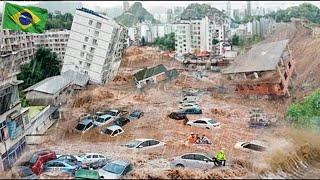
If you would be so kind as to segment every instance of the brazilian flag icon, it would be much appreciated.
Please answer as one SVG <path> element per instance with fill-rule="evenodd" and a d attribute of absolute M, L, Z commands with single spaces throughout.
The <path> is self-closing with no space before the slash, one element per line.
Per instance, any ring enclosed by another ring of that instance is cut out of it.
<path fill-rule="evenodd" d="M 45 30 L 45 26 L 48 15 L 48 13 L 46 9 L 38 8 L 39 7 L 25 6 L 21 6 L 9 3 L 5 3 L 5 10 L 4 8 L 2 27 L 4 29 L 18 30 L 19 31 L 35 33 L 43 33 Z"/>

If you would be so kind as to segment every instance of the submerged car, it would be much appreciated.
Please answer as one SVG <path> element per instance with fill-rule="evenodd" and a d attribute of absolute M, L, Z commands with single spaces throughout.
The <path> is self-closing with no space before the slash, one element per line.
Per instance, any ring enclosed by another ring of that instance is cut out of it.
<path fill-rule="evenodd" d="M 76 162 L 72 162 L 65 159 L 64 160 L 56 159 L 57 160 L 48 161 L 48 162 L 44 164 L 43 169 L 44 172 L 57 171 L 65 172 L 69 173 L 74 174 L 76 170 L 78 170 L 80 167 L 80 163 Z"/>
<path fill-rule="evenodd" d="M 100 179 L 100 176 L 98 172 L 97 171 L 84 169 L 80 168 L 82 169 L 77 170 L 75 173 L 74 178 L 77 179 Z"/>
<path fill-rule="evenodd" d="M 201 118 L 201 119 L 189 121 L 188 120 L 187 125 L 192 126 L 202 127 L 207 129 L 211 129 L 220 127 L 220 122 L 218 122 L 215 120 L 208 118 Z"/>
<path fill-rule="evenodd" d="M 170 165 L 173 169 L 174 167 L 187 168 L 192 168 L 209 169 L 214 168 L 212 167 L 217 166 L 216 162 L 216 158 L 213 155 L 205 153 L 188 153 L 174 158 L 170 161 Z"/>
<path fill-rule="evenodd" d="M 13 172 L 12 177 L 13 175 L 13 179 L 38 179 L 37 175 L 33 173 L 33 172 L 29 167 L 25 166 L 17 166 L 19 167 L 12 168 Z"/>
<path fill-rule="evenodd" d="M 261 152 L 266 151 L 267 147 L 266 149 L 266 144 L 260 141 L 248 141 L 246 142 L 239 142 L 235 144 L 235 148 L 238 149 L 239 149 L 246 152 L 250 152 L 254 151 Z"/>
<path fill-rule="evenodd" d="M 30 158 L 31 159 L 22 165 L 27 166 L 37 175 L 38 175 L 42 172 L 43 168 L 42 168 L 45 163 L 51 160 L 57 159 L 56 153 L 53 151 L 48 150 L 45 150 L 37 152 Z"/>
<path fill-rule="evenodd" d="M 141 118 L 144 114 L 144 113 L 138 110 L 133 111 L 131 114 L 130 114 L 128 118 L 130 121 Z"/>
<path fill-rule="evenodd" d="M 132 149 L 148 149 L 164 146 L 165 144 L 166 143 L 153 139 L 136 139 L 134 140 L 129 142 L 124 145 L 126 147 Z"/>
<path fill-rule="evenodd" d="M 177 113 L 186 114 L 202 114 L 202 110 L 199 108 L 194 107 L 192 108 L 187 108 L 180 111 Z"/>
<path fill-rule="evenodd" d="M 169 114 L 168 117 L 172 119 L 179 120 L 188 120 L 188 119 L 185 113 L 173 112 Z"/>
<path fill-rule="evenodd" d="M 78 123 L 76 127 L 75 126 L 76 131 L 83 133 L 86 132 L 92 128 L 93 128 L 94 124 L 93 125 L 93 121 L 94 120 L 88 118 L 84 119 Z"/>
<path fill-rule="evenodd" d="M 120 117 L 116 119 L 115 120 L 113 123 L 115 125 L 117 125 L 121 127 L 125 125 L 131 121 L 127 118 L 123 117 Z"/>
<path fill-rule="evenodd" d="M 101 130 L 101 134 L 104 134 L 109 135 L 113 137 L 117 136 L 118 135 L 123 133 L 124 132 L 122 128 L 120 126 L 116 125 L 111 125 L 113 126 L 110 126 Z"/>
<path fill-rule="evenodd" d="M 72 155 L 57 155 L 57 159 L 60 160 L 66 160 L 70 161 L 74 163 L 77 163 L 78 161 L 76 157 Z"/>
<path fill-rule="evenodd" d="M 101 160 L 107 160 L 107 159 L 104 155 L 97 153 L 85 153 L 79 156 L 75 156 L 79 162 L 80 161 L 82 163 L 91 163 Z"/>
<path fill-rule="evenodd" d="M 100 177 L 100 178 L 107 179 L 119 179 L 123 176 L 130 172 L 133 168 L 132 169 L 132 164 L 126 161 L 116 160 L 107 164 L 102 168 L 98 170 Z"/>
<path fill-rule="evenodd" d="M 109 123 L 113 120 L 113 116 L 112 116 L 108 114 L 105 115 L 104 115 L 97 117 L 94 121 L 94 125 L 100 127 L 98 126 L 102 126 L 105 125 Z"/>

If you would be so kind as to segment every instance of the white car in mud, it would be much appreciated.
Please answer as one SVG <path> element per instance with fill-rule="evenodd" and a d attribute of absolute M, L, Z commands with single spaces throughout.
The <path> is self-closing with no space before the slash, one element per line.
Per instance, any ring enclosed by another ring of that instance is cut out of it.
<path fill-rule="evenodd" d="M 165 145 L 165 143 L 154 139 L 137 139 L 133 140 L 129 142 L 122 146 L 125 146 L 126 148 L 133 149 L 149 149 L 161 147 Z"/>
<path fill-rule="evenodd" d="M 189 153 L 179 156 L 176 157 L 171 160 L 170 161 L 170 167 L 173 168 L 177 167 L 180 168 L 194 168 L 207 169 L 211 169 L 215 167 L 215 159 L 214 155 L 207 154 L 203 153 Z"/>
<path fill-rule="evenodd" d="M 103 160 L 108 160 L 104 155 L 97 153 L 85 153 L 78 156 L 75 156 L 75 157 L 79 162 L 84 163 L 92 163 Z"/>
<path fill-rule="evenodd" d="M 256 140 L 252 141 L 248 141 L 240 142 L 236 143 L 234 147 L 237 149 L 247 152 L 261 152 L 266 151 L 267 147 L 266 143 L 259 141 Z"/>
<path fill-rule="evenodd" d="M 212 129 L 221 127 L 220 126 L 220 122 L 218 122 L 215 120 L 208 118 L 200 118 L 202 119 L 192 120 L 187 122 L 187 125 L 192 126 L 202 127 L 208 129 Z"/>

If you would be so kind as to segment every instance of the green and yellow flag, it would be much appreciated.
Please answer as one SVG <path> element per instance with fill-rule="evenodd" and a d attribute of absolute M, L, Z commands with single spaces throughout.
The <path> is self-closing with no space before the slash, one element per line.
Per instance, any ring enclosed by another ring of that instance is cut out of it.
<path fill-rule="evenodd" d="M 43 33 L 45 30 L 45 26 L 48 15 L 48 13 L 46 9 L 38 8 L 39 7 L 25 6 L 21 6 L 9 3 L 5 3 L 5 6 L 3 16 L 2 28 L 5 29 L 19 30 L 19 31 L 35 33 Z"/>

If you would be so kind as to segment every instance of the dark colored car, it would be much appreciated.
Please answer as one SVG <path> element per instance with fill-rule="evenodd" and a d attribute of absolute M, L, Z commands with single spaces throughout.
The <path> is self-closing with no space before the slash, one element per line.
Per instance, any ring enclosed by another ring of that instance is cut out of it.
<path fill-rule="evenodd" d="M 138 110 L 133 111 L 131 114 L 130 114 L 128 118 L 130 121 L 141 118 L 144 114 L 144 113 Z"/>
<path fill-rule="evenodd" d="M 269 120 L 263 120 L 255 121 L 253 120 L 249 122 L 249 127 L 252 128 L 266 128 L 270 126 L 271 125 L 271 121 Z"/>
<path fill-rule="evenodd" d="M 185 114 L 202 114 L 202 110 L 199 108 L 189 108 L 187 109 L 183 109 L 183 110 L 178 112 L 178 113 Z"/>
<path fill-rule="evenodd" d="M 185 113 L 173 112 L 169 114 L 168 117 L 172 119 L 179 120 L 188 120 L 188 119 Z"/>
<path fill-rule="evenodd" d="M 121 127 L 130 122 L 131 121 L 127 118 L 123 117 L 120 117 L 116 119 L 113 123 L 115 125 L 117 125 Z"/>
<path fill-rule="evenodd" d="M 29 167 L 25 166 L 20 166 L 18 167 L 12 169 L 14 169 L 13 174 L 13 178 L 16 179 L 38 179 L 38 178 L 32 171 Z"/>
<path fill-rule="evenodd" d="M 52 160 L 57 159 L 56 153 L 53 151 L 47 150 L 43 150 L 45 151 L 41 151 L 34 154 L 29 161 L 24 164 L 24 166 L 29 166 L 32 171 L 37 175 L 39 175 L 42 171 L 42 170 L 44 163 L 45 163 Z"/>

